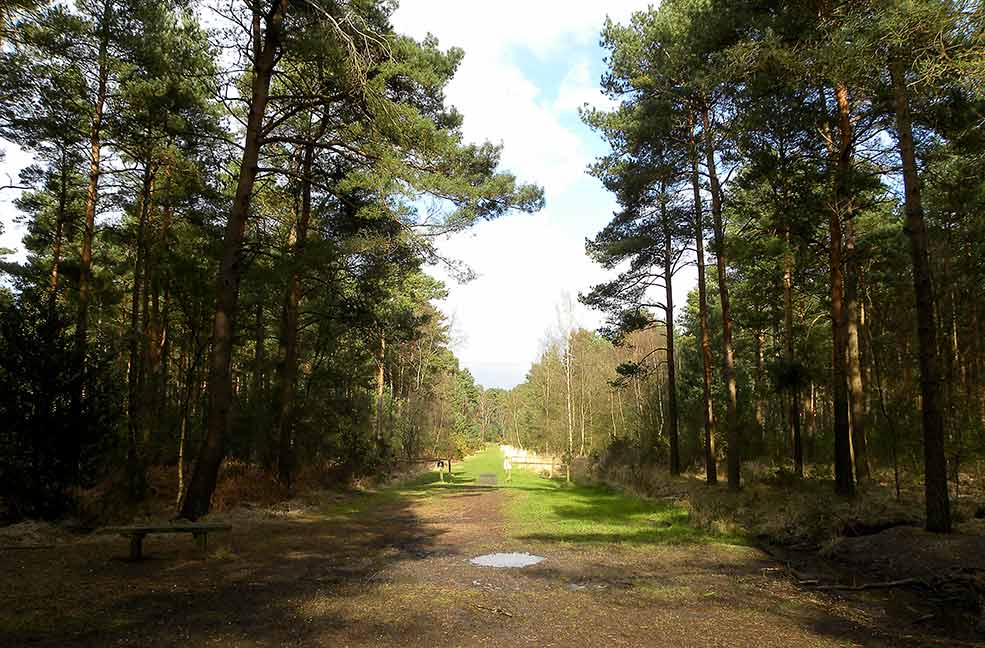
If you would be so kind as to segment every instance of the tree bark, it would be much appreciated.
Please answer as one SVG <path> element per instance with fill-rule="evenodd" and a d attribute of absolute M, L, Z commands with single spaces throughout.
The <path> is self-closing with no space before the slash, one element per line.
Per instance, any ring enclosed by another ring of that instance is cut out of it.
<path fill-rule="evenodd" d="M 572 360 L 571 347 L 571 339 L 570 332 L 564 332 L 567 337 L 565 341 L 564 361 L 566 388 L 566 405 L 567 421 L 568 443 L 568 463 L 570 463 L 573 457 L 573 420 L 571 382 L 571 364 Z M 568 481 L 570 481 L 570 469 L 568 475 Z"/>
<path fill-rule="evenodd" d="M 181 510 L 182 517 L 195 520 L 208 512 L 224 453 L 224 443 L 232 401 L 231 362 L 234 330 L 239 294 L 239 286 L 244 269 L 242 246 L 247 221 L 249 217 L 253 187 L 257 176 L 263 125 L 284 15 L 289 0 L 274 0 L 266 20 L 266 31 L 260 39 L 261 17 L 256 13 L 254 17 L 254 29 L 259 46 L 255 48 L 251 94 L 243 156 L 238 178 L 236 191 L 226 228 L 216 286 L 216 309 L 213 327 L 213 347 L 209 363 L 209 404 L 206 436 L 200 451 Z"/>
<path fill-rule="evenodd" d="M 295 396 L 297 387 L 298 351 L 298 339 L 301 291 L 301 267 L 311 214 L 312 171 L 314 152 L 314 145 L 309 143 L 305 146 L 302 163 L 301 205 L 291 233 L 291 269 L 284 297 L 281 326 L 281 361 L 277 376 L 278 405 L 276 426 L 279 441 L 278 464 L 278 478 L 290 490 L 294 462 L 293 453 L 293 435 Z"/>
<path fill-rule="evenodd" d="M 616 440 L 616 422 L 614 402 L 613 394 L 614 390 L 610 388 L 609 393 L 610 412 L 611 422 L 611 426 L 610 442 Z"/>
<path fill-rule="evenodd" d="M 855 252 L 855 230 L 854 225 L 855 211 L 847 195 L 847 178 L 850 173 L 854 146 L 854 134 L 850 116 L 850 109 L 847 89 L 841 84 L 835 89 L 838 108 L 840 141 L 839 172 L 842 178 L 842 214 L 844 218 L 844 257 L 845 273 L 844 278 L 845 318 L 846 370 L 848 382 L 852 450 L 856 480 L 861 481 L 869 477 L 864 420 L 864 397 L 862 380 L 858 326 L 858 264 Z"/>
<path fill-rule="evenodd" d="M 135 246 L 135 257 L 133 283 L 131 291 L 129 345 L 127 416 L 128 425 L 126 467 L 128 490 L 131 497 L 137 499 L 142 495 L 145 479 L 138 446 L 145 423 L 142 387 L 143 360 L 141 344 L 143 333 L 140 323 L 141 288 L 145 281 L 146 234 L 153 184 L 153 174 L 150 162 L 146 162 L 144 170 L 141 192 L 138 203 L 138 219 Z"/>
<path fill-rule="evenodd" d="M 894 93 L 898 139 L 903 168 L 906 220 L 906 232 L 910 242 L 917 315 L 924 443 L 926 505 L 926 527 L 929 532 L 951 532 L 951 519 L 944 444 L 944 426 L 938 365 L 937 328 L 929 253 L 929 243 L 922 205 L 904 68 L 901 63 L 895 62 L 889 66 Z"/>
<path fill-rule="evenodd" d="M 765 411 L 763 393 L 763 380 L 765 372 L 765 365 L 763 351 L 763 332 L 758 327 L 754 333 L 754 349 L 756 365 L 755 370 L 755 391 L 754 416 L 759 436 L 759 442 L 762 450 L 765 450 Z"/>
<path fill-rule="evenodd" d="M 847 347 L 847 368 L 850 407 L 851 411 L 851 433 L 856 481 L 861 482 L 870 479 L 870 471 L 867 453 L 867 441 L 865 431 L 865 401 L 859 328 L 858 275 L 858 262 L 856 257 L 854 217 L 845 221 L 845 304 Z"/>
<path fill-rule="evenodd" d="M 199 341 L 200 334 L 197 317 L 193 328 L 190 346 L 184 353 L 188 359 L 183 387 L 184 391 L 180 405 L 180 415 L 178 449 L 177 466 L 178 498 L 176 506 L 180 510 L 184 489 L 187 440 L 188 436 L 187 431 L 195 391 L 199 383 L 199 365 L 206 346 Z"/>
<path fill-rule="evenodd" d="M 832 385 L 834 424 L 836 493 L 845 496 L 854 495 L 854 481 L 852 473 L 852 454 L 849 423 L 849 409 L 846 371 L 847 331 L 845 324 L 842 226 L 841 220 L 847 198 L 847 177 L 850 170 L 851 140 L 850 122 L 846 121 L 845 113 L 839 108 L 839 127 L 841 143 L 836 162 L 835 193 L 829 214 L 831 301 L 832 335 L 833 339 L 832 370 Z M 847 88 L 839 83 L 834 90 L 839 106 L 847 102 Z"/>
<path fill-rule="evenodd" d="M 67 204 L 67 166 L 65 150 L 63 147 L 61 153 L 59 199 L 56 217 L 55 232 L 52 250 L 52 267 L 50 275 L 51 302 L 54 306 L 58 288 L 60 263 Z"/>
<path fill-rule="evenodd" d="M 275 445 L 273 437 L 274 426 L 265 424 L 265 416 L 260 415 L 261 409 L 265 407 L 266 391 L 265 387 L 266 375 L 265 369 L 266 363 L 266 334 L 267 330 L 263 303 L 258 300 L 254 307 L 254 341 L 253 382 L 251 392 L 251 398 L 254 404 L 251 409 L 255 418 L 254 434 L 256 442 L 261 445 L 258 452 L 261 465 L 268 470 L 273 466 L 274 449 Z"/>
<path fill-rule="evenodd" d="M 676 365 L 674 319 L 674 305 L 672 285 L 673 268 L 672 247 L 672 234 L 668 216 L 665 202 L 662 206 L 662 214 L 664 230 L 664 254 L 665 316 L 668 408 L 667 407 L 670 473 L 673 477 L 681 473 L 679 443 L 678 416 L 678 408 L 676 388 Z"/>
<path fill-rule="evenodd" d="M 579 407 L 581 423 L 580 430 L 581 434 L 580 451 L 580 457 L 585 455 L 586 436 L 585 423 L 585 371 L 583 366 L 581 369 L 580 386 L 580 390 Z"/>
<path fill-rule="evenodd" d="M 790 229 L 788 225 L 784 232 L 786 247 L 784 254 L 784 348 L 785 359 L 789 368 L 793 369 L 795 362 L 793 331 L 793 308 L 792 303 L 793 281 L 793 265 L 792 252 L 790 248 Z M 800 372 L 798 371 L 795 382 L 790 389 L 791 394 L 789 416 L 791 426 L 793 446 L 794 470 L 796 475 L 802 478 L 804 474 L 803 450 L 801 420 L 801 397 Z"/>
<path fill-rule="evenodd" d="M 377 359 L 375 422 L 375 438 L 377 450 L 381 450 L 383 445 L 383 415 L 385 388 L 385 336 L 381 329 L 379 336 L 379 355 Z"/>
<path fill-rule="evenodd" d="M 694 135 L 693 115 L 689 146 L 694 209 L 696 253 L 698 269 L 700 342 L 702 355 L 705 446 L 706 480 L 708 484 L 717 484 L 717 459 L 715 447 L 715 422 L 711 391 L 712 371 L 705 271 L 703 209 L 700 193 L 700 185 L 696 142 Z"/>
<path fill-rule="evenodd" d="M 171 185 L 170 168 L 164 168 L 165 184 L 162 198 L 156 198 L 155 179 L 151 179 L 150 195 L 151 201 L 147 210 L 144 245 L 145 249 L 144 276 L 145 294 L 143 298 L 144 308 L 144 356 L 142 396 L 141 408 L 143 419 L 142 431 L 145 444 L 152 436 L 157 438 L 163 430 L 165 419 L 164 412 L 167 396 L 168 372 L 167 362 L 170 351 L 169 320 L 170 297 L 165 274 L 162 268 L 161 257 L 162 249 L 168 239 L 173 210 L 170 200 Z M 156 214 L 160 215 L 160 227 L 152 227 L 152 217 Z M 162 292 L 164 304 L 162 309 Z"/>
<path fill-rule="evenodd" d="M 546 360 L 544 364 L 545 384 L 545 395 L 544 399 L 545 421 L 544 425 L 545 435 L 549 436 L 551 432 L 550 421 L 550 378 L 551 372 Z"/>
<path fill-rule="evenodd" d="M 75 335 L 75 346 L 77 354 L 83 355 L 87 349 L 88 335 L 88 310 L 90 295 L 93 238 L 95 217 L 98 199 L 98 187 L 101 174 L 101 162 L 102 134 L 105 103 L 108 95 L 109 65 L 108 49 L 113 0 L 106 0 L 101 21 L 101 30 L 98 57 L 97 88 L 93 108 L 90 130 L 90 168 L 84 216 L 82 247 L 80 257 L 79 300 L 77 321 Z"/>
<path fill-rule="evenodd" d="M 723 379 L 726 389 L 727 413 L 726 417 L 728 448 L 727 454 L 728 486 L 730 490 L 739 490 L 741 486 L 741 444 L 737 416 L 737 392 L 732 335 L 733 326 L 727 278 L 727 259 L 724 224 L 723 222 L 721 189 L 716 171 L 715 150 L 708 106 L 703 106 L 702 115 L 707 170 L 709 175 L 716 254 L 716 261 L 723 330 Z"/>

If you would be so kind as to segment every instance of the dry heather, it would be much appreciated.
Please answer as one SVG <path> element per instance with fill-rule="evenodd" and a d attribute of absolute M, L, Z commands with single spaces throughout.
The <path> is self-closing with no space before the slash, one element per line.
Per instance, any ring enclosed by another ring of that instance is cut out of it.
<path fill-rule="evenodd" d="M 837 539 L 867 536 L 901 526 L 920 527 L 923 523 L 922 484 L 910 481 L 898 500 L 890 483 L 877 480 L 860 488 L 857 497 L 845 499 L 835 495 L 831 481 L 823 478 L 794 479 L 789 473 L 751 466 L 745 471 L 746 478 L 743 489 L 738 493 L 729 492 L 723 483 L 710 488 L 699 473 L 691 473 L 676 479 L 669 478 L 663 465 L 640 469 L 623 465 L 596 465 L 591 470 L 592 477 L 648 497 L 676 499 L 688 509 L 692 523 L 706 529 L 740 534 L 768 543 L 799 548 L 821 548 Z M 982 485 L 973 473 L 962 477 L 962 496 L 952 504 L 959 532 L 977 534 L 982 525 L 966 524 L 982 516 Z"/>

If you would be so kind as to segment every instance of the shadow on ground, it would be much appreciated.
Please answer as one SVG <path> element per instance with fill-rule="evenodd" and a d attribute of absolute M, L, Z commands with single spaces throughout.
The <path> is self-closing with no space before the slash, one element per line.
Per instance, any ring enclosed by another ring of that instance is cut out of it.
<path fill-rule="evenodd" d="M 128 549 L 123 538 L 31 551 L 7 552 L 0 555 L 0 646 L 202 645 L 217 641 L 224 645 L 281 645 L 305 642 L 309 638 L 343 627 L 351 638 L 422 632 L 411 615 L 401 625 L 360 623 L 345 615 L 346 606 L 320 605 L 318 601 L 373 595 L 386 584 L 377 578 L 380 573 L 403 562 L 424 560 L 434 555 L 434 543 L 445 530 L 421 523 L 409 499 L 396 497 L 356 516 L 313 517 L 300 520 L 235 524 L 230 538 L 218 541 L 212 559 L 197 560 L 189 539 L 153 535 L 146 540 L 147 559 L 134 563 L 123 559 Z"/>
<path fill-rule="evenodd" d="M 234 531 L 208 561 L 197 560 L 189 538 L 148 537 L 146 561 L 126 562 L 126 541 L 116 538 L 38 550 L 0 553 L 0 646 L 268 646 L 303 645 L 350 646 L 628 646 L 817 647 L 972 645 L 969 633 L 943 634 L 927 623 L 919 600 L 900 592 L 847 597 L 800 587 L 782 565 L 752 547 L 724 544 L 689 525 L 686 513 L 672 503 L 638 500 L 604 488 L 564 485 L 531 475 L 516 476 L 515 483 L 489 487 L 474 483 L 475 466 L 457 466 L 458 471 L 441 483 L 435 473 L 387 491 L 325 498 L 295 520 L 233 520 Z M 544 563 L 520 570 L 485 569 L 468 564 L 468 558 L 482 553 L 528 550 L 548 558 Z"/>

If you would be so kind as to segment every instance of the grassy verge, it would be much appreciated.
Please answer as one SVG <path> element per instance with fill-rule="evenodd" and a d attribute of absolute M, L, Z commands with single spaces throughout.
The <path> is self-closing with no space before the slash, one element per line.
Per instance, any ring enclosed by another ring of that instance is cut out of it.
<path fill-rule="evenodd" d="M 504 512 L 508 520 L 511 535 L 518 540 L 548 543 L 638 546 L 658 544 L 703 543 L 748 544 L 739 534 L 712 531 L 692 524 L 688 510 L 674 502 L 642 498 L 599 484 L 567 484 L 560 480 L 551 480 L 525 470 L 513 470 L 512 481 L 507 482 L 502 466 L 503 457 L 496 446 L 490 445 L 483 451 L 463 461 L 454 462 L 452 476 L 430 472 L 403 483 L 376 491 L 365 491 L 323 506 L 321 511 L 328 516 L 344 516 L 355 515 L 403 500 L 439 497 L 476 488 L 480 474 L 496 474 L 497 490 L 505 494 Z"/>
<path fill-rule="evenodd" d="M 327 516 L 343 516 L 359 514 L 389 504 L 394 504 L 402 500 L 417 500 L 430 497 L 438 497 L 454 493 L 463 489 L 473 487 L 479 473 L 494 472 L 487 464 L 491 459 L 484 454 L 480 457 L 474 458 L 464 461 L 454 461 L 452 474 L 429 471 L 412 478 L 377 489 L 356 491 L 348 494 L 339 500 L 322 504 L 319 511 Z"/>
<path fill-rule="evenodd" d="M 512 535 L 518 539 L 542 542 L 573 544 L 614 544 L 633 545 L 705 543 L 747 544 L 739 535 L 714 533 L 691 525 L 687 510 L 676 503 L 639 498 L 598 484 L 567 484 L 559 480 L 551 480 L 526 470 L 514 470 L 512 482 L 505 483 L 501 454 L 496 446 L 489 446 L 485 451 L 465 461 L 456 477 L 466 483 L 474 481 L 480 473 L 497 473 L 499 485 L 509 496 L 505 506 Z"/>

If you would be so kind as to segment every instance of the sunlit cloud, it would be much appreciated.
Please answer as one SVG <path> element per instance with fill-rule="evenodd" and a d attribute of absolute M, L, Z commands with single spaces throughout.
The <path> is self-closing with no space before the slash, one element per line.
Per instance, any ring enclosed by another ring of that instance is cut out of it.
<path fill-rule="evenodd" d="M 578 109 L 584 104 L 612 107 L 599 89 L 602 52 L 597 43 L 606 15 L 624 22 L 633 11 L 647 7 L 641 2 L 582 3 L 509 0 L 497 3 L 441 2 L 430 0 L 404 0 L 393 19 L 397 29 L 419 39 L 432 32 L 443 47 L 460 46 L 467 53 L 459 71 L 447 90 L 447 98 L 465 115 L 464 134 L 471 141 L 490 141 L 504 145 L 503 167 L 525 180 L 544 186 L 548 207 L 538 215 L 514 214 L 441 243 L 443 254 L 464 260 L 480 276 L 474 281 L 461 286 L 449 281 L 450 295 L 440 306 L 453 319 L 460 338 L 455 350 L 462 362 L 485 386 L 511 386 L 522 381 L 531 363 L 537 359 L 547 332 L 557 328 L 556 306 L 565 293 L 575 296 L 606 276 L 584 253 L 584 242 L 608 221 L 614 206 L 598 182 L 584 173 L 598 147 L 594 134 L 578 124 Z M 601 323 L 601 316 L 578 305 L 575 318 L 582 327 L 595 328 Z"/>

